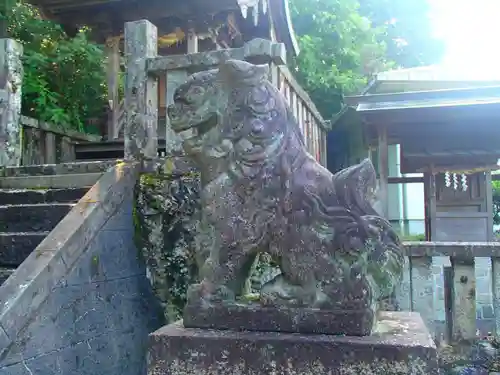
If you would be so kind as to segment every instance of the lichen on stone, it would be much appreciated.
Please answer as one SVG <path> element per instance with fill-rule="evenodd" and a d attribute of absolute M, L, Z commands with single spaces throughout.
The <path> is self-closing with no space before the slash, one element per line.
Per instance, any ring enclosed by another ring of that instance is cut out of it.
<path fill-rule="evenodd" d="M 354 362 L 346 362 L 341 364 L 334 369 L 325 367 L 320 361 L 313 361 L 306 365 L 296 365 L 290 359 L 286 365 L 278 365 L 273 361 L 266 363 L 261 363 L 258 370 L 253 366 L 246 363 L 243 360 L 237 364 L 218 361 L 209 366 L 198 364 L 195 358 L 193 361 L 175 360 L 167 364 L 158 363 L 156 368 L 149 368 L 149 375 L 159 375 L 167 373 L 179 375 L 428 375 L 428 366 L 426 362 L 420 358 L 409 358 L 405 361 L 390 361 L 383 359 L 372 361 L 369 363 L 364 361 Z M 168 371 L 164 372 L 167 367 Z"/>
<path fill-rule="evenodd" d="M 194 282 L 198 272 L 195 259 L 193 238 L 197 220 L 200 185 L 199 175 L 191 172 L 180 176 L 174 176 L 160 169 L 157 173 L 142 174 L 136 187 L 134 218 L 136 230 L 136 241 L 139 250 L 146 263 L 148 276 L 155 292 L 163 306 L 168 321 L 177 320 L 184 305 L 187 286 Z"/>

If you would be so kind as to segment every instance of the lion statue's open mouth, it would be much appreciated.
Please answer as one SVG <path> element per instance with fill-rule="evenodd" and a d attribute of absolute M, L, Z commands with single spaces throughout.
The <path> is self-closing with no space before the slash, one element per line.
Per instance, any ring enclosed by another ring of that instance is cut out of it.
<path fill-rule="evenodd" d="M 204 72 L 196 73 L 189 77 L 188 81 L 176 89 L 174 95 L 174 103 L 168 107 L 167 112 L 169 117 L 172 130 L 177 133 L 181 133 L 184 139 L 188 139 L 193 143 L 202 139 L 205 134 L 216 126 L 218 118 L 218 102 L 220 99 L 217 95 L 218 90 L 216 86 L 217 82 L 217 70 L 210 70 Z"/>

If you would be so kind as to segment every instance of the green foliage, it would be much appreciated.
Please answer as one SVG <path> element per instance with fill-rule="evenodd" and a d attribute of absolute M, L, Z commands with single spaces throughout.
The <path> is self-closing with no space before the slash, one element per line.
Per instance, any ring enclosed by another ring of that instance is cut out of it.
<path fill-rule="evenodd" d="M 23 114 L 45 121 L 69 126 L 73 129 L 85 132 L 94 132 L 86 124 L 89 119 L 101 116 L 106 100 L 106 92 L 104 63 L 105 57 L 103 47 L 89 41 L 88 35 L 89 30 L 82 28 L 74 38 L 68 37 L 59 25 L 42 19 L 38 11 L 33 7 L 24 3 L 18 3 L 13 9 L 10 19 L 9 31 L 11 36 L 23 44 L 24 50 L 23 59 L 24 73 L 22 91 L 22 108 Z"/>
<path fill-rule="evenodd" d="M 427 0 L 291 0 L 293 22 L 301 51 L 295 62 L 295 69 L 299 80 L 311 97 L 325 118 L 330 118 L 342 108 L 342 94 L 352 94 L 360 91 L 375 73 L 398 66 L 410 67 L 437 62 L 441 57 L 444 47 L 442 42 L 432 38 L 429 16 L 429 5 Z"/>
<path fill-rule="evenodd" d="M 386 54 L 387 59 L 394 62 L 397 66 L 406 67 L 412 67 L 437 63 L 441 58 L 444 52 L 444 41 L 433 38 L 429 15 L 430 9 L 430 4 L 428 0 L 360 0 L 360 13 L 369 18 L 375 26 L 379 26 L 384 27 L 385 31 L 381 36 L 381 40 L 387 45 Z"/>
<path fill-rule="evenodd" d="M 385 57 L 385 44 L 380 40 L 384 31 L 383 27 L 374 28 L 369 19 L 360 14 L 358 0 L 291 0 L 294 27 L 301 51 L 295 62 L 295 69 L 297 78 L 309 94 L 325 118 L 329 118 L 340 110 L 341 100 L 341 93 L 346 92 L 350 93 L 358 91 L 365 86 L 370 75 L 374 72 L 390 66 Z"/>

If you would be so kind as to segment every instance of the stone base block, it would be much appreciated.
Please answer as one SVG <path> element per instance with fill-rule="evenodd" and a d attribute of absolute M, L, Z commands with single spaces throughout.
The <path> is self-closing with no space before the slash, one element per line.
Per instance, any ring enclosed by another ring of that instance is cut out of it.
<path fill-rule="evenodd" d="M 271 332 L 213 330 L 194 328 L 186 328 L 179 322 L 166 326 L 151 334 L 148 358 L 148 375 L 395 375 L 438 375 L 438 364 L 436 348 L 423 322 L 418 313 L 400 312 L 383 312 L 379 317 L 375 333 L 367 337 L 285 333 Z"/>
<path fill-rule="evenodd" d="M 371 309 L 347 310 L 337 310 L 333 311 L 307 308 L 285 308 L 263 307 L 259 304 L 241 305 L 236 304 L 207 307 L 187 306 L 184 312 L 184 327 L 189 328 L 217 329 L 221 330 L 273 332 L 338 335 L 343 334 L 353 336 L 366 336 L 371 334 L 374 324 L 374 314 Z"/>

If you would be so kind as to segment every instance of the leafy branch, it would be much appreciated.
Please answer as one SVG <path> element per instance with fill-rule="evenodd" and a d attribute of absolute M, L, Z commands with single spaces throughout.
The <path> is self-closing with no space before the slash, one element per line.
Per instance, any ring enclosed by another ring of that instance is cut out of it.
<path fill-rule="evenodd" d="M 106 102 L 106 77 L 104 65 L 105 57 L 103 46 L 92 43 L 89 39 L 89 30 L 84 28 L 80 30 L 74 38 L 68 37 L 60 25 L 43 19 L 37 9 L 27 3 L 19 2 L 12 10 L 9 20 L 9 32 L 11 36 L 23 44 L 24 51 L 23 58 L 24 73 L 22 91 L 22 108 L 23 114 L 42 120 L 66 126 L 82 132 L 96 132 L 87 124 L 90 119 L 101 116 Z"/>

